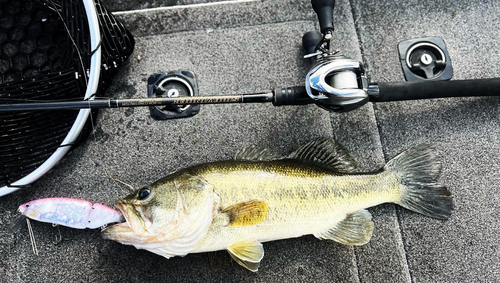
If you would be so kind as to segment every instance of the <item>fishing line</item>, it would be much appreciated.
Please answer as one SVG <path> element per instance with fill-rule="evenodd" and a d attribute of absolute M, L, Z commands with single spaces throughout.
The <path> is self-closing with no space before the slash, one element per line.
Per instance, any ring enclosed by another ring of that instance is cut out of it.
<path fill-rule="evenodd" d="M 56 12 L 63 23 L 67 33 L 72 43 L 76 50 L 79 59 L 83 74 L 83 78 L 85 79 L 85 84 L 88 89 L 88 82 L 87 77 L 85 73 L 85 68 L 84 64 L 83 59 L 74 39 L 71 34 L 62 16 L 59 11 L 56 7 L 55 3 L 51 0 L 49 0 L 53 7 Z M 107 171 L 106 167 L 103 165 L 103 169 L 106 175 L 107 176 L 116 183 L 121 190 L 123 188 L 117 184 L 117 181 L 125 185 L 133 191 L 135 189 L 130 185 L 126 183 L 112 177 Z M 95 142 L 97 140 L 95 123 L 92 111 L 89 114 L 90 121 L 92 129 L 92 134 Z M 96 46 L 90 53 L 90 58 L 101 48 L 102 44 L 102 37 L 100 37 L 98 42 Z M 95 99 L 96 93 L 92 93 L 89 97 L 83 99 L 88 101 L 90 109 L 90 100 Z M 66 144 L 58 146 L 63 147 L 70 146 L 74 145 L 74 143 Z M 106 145 L 103 146 L 106 147 Z"/>
<path fill-rule="evenodd" d="M 82 75 L 85 81 L 85 84 L 88 89 L 88 80 L 86 75 L 85 68 L 82 56 L 80 51 L 67 25 L 55 4 L 52 0 L 48 0 L 51 4 L 53 9 L 58 15 L 60 19 L 63 23 L 64 27 L 69 38 L 76 50 L 83 74 Z M 106 167 L 103 165 L 103 169 L 106 175 L 107 176 L 117 184 L 120 189 L 124 189 L 116 183 L 119 182 L 127 186 L 132 192 L 135 189 L 130 185 L 124 182 L 114 178 L 108 173 Z M 92 135 L 95 141 L 97 141 L 96 128 L 94 118 L 92 111 L 89 114 L 90 122 L 92 130 Z M 95 48 L 90 51 L 90 59 L 98 51 L 102 48 L 102 36 L 101 36 Z M 90 101 L 97 98 L 96 93 L 93 93 L 88 97 L 83 100 L 88 101 L 90 109 Z M 58 147 L 71 147 L 76 143 L 69 143 L 67 144 L 62 144 Z M 99 99 L 106 99 L 104 96 Z M 102 68 L 99 65 L 98 68 Z M 105 143 L 103 147 L 106 147 Z"/>
<path fill-rule="evenodd" d="M 39 255 L 35 239 L 33 231 L 29 218 L 26 217 L 27 226 L 28 226 L 29 235 L 32 247 L 32 250 L 34 254 L 38 256 Z"/>
<path fill-rule="evenodd" d="M 72 43 L 77 53 L 79 59 L 83 74 L 82 78 L 86 81 L 85 82 L 86 87 L 88 87 L 88 82 L 87 78 L 85 74 L 85 68 L 82 56 L 81 55 L 80 51 L 69 30 L 64 19 L 57 8 L 55 4 L 52 0 L 49 0 L 53 7 L 53 9 L 57 14 L 62 22 L 70 40 Z M 96 50 L 100 48 L 100 42 L 98 43 Z M 93 53 L 92 53 L 90 57 L 92 57 Z"/>
<path fill-rule="evenodd" d="M 125 182 L 115 178 L 111 176 L 107 170 L 107 168 L 103 166 L 103 169 L 106 175 L 109 179 L 113 180 L 116 185 L 121 189 L 123 189 L 118 183 L 118 182 L 126 186 L 130 189 L 129 192 L 131 192 L 135 191 L 135 188 L 131 185 Z"/>
<path fill-rule="evenodd" d="M 87 89 L 88 87 L 88 81 L 87 77 L 88 71 L 86 74 L 85 69 L 84 63 L 79 49 L 66 24 L 62 16 L 52 0 L 49 0 L 60 19 L 62 21 L 69 38 L 71 41 L 77 53 L 79 59 L 83 74 L 82 75 L 85 81 L 85 85 Z M 102 37 L 100 37 L 95 49 L 90 51 L 90 59 L 101 47 L 102 41 Z M 96 139 L 93 115 L 92 111 L 90 111 L 89 115 L 92 127 L 93 136 L 95 141 Z M 90 100 L 95 97 L 96 93 L 92 93 L 89 97 L 83 99 L 89 101 L 89 107 L 90 105 Z M 63 146 L 67 146 L 69 145 L 65 145 Z M 63 145 L 59 146 L 62 147 Z M 101 67 L 100 65 L 99 68 Z"/>
<path fill-rule="evenodd" d="M 96 48 L 90 52 L 90 57 L 92 57 L 99 49 L 100 47 L 101 49 L 102 42 L 102 38 L 101 38 L 96 46 Z"/>

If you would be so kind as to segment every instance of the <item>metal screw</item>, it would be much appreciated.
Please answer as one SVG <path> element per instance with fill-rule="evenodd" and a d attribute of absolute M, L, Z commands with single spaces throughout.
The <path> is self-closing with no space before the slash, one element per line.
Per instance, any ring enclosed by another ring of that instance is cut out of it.
<path fill-rule="evenodd" d="M 167 97 L 179 97 L 179 91 L 176 89 L 170 89 L 167 93 Z"/>
<path fill-rule="evenodd" d="M 428 54 L 423 54 L 420 59 L 420 60 L 424 65 L 428 65 L 432 63 L 432 57 Z"/>

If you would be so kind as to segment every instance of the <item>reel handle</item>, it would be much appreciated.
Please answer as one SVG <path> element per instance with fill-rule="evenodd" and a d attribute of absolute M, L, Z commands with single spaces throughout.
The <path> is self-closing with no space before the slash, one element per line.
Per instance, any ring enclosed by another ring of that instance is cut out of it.
<path fill-rule="evenodd" d="M 302 41 L 303 51 L 304 49 L 304 54 L 311 54 L 315 52 L 318 45 L 321 41 L 323 37 L 323 35 L 317 31 L 309 31 L 303 35 Z"/>
<path fill-rule="evenodd" d="M 334 30 L 333 21 L 333 11 L 335 4 L 335 0 L 311 0 L 312 5 L 315 12 L 317 14 L 320 25 L 321 33 L 325 34 L 329 31 L 333 31 Z"/>

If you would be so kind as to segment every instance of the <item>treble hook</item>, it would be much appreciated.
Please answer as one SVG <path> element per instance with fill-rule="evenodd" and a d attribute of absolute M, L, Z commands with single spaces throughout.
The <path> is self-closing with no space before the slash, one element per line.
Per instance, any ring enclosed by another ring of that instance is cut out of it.
<path fill-rule="evenodd" d="M 52 225 L 57 228 L 58 234 L 55 235 L 55 239 L 56 239 L 55 245 L 57 245 L 62 242 L 63 239 L 62 236 L 60 229 L 58 225 Z"/>

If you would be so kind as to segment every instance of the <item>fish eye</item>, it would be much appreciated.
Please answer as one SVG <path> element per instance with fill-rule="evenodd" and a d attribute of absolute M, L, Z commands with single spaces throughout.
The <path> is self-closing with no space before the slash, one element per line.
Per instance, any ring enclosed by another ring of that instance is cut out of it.
<path fill-rule="evenodd" d="M 150 190 L 146 188 L 144 188 L 139 191 L 138 196 L 139 200 L 143 200 L 149 196 L 150 194 Z"/>
<path fill-rule="evenodd" d="M 30 205 L 31 204 L 26 204 L 25 206 L 27 209 Z"/>

